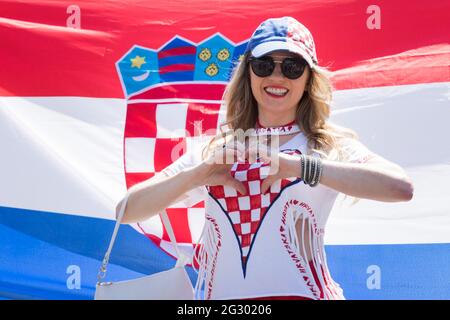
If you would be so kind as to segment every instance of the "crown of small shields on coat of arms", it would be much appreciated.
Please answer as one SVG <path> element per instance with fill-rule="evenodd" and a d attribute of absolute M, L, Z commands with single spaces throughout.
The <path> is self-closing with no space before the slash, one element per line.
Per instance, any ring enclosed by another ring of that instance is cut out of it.
<path fill-rule="evenodd" d="M 244 54 L 248 40 L 238 44 L 234 43 L 219 33 L 217 33 L 197 44 L 192 42 L 177 35 L 157 50 L 149 49 L 141 46 L 135 45 L 115 64 L 120 77 L 125 96 L 129 97 L 158 84 L 176 82 L 229 82 L 233 69 Z"/>

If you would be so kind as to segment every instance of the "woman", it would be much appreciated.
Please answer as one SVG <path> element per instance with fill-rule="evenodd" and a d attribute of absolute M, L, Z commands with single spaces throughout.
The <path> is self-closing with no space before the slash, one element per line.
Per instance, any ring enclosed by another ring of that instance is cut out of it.
<path fill-rule="evenodd" d="M 195 257 L 199 266 L 197 293 L 203 292 L 203 299 L 344 299 L 342 289 L 332 280 L 327 266 L 323 240 L 326 222 L 339 191 L 352 197 L 386 201 L 409 201 L 413 194 L 413 186 L 403 169 L 368 150 L 351 130 L 334 125 L 327 120 L 330 114 L 331 86 L 326 71 L 318 65 L 313 39 L 308 29 L 293 17 L 267 19 L 257 28 L 248 44 L 246 52 L 236 69 L 224 95 L 227 108 L 226 129 L 207 143 L 192 149 L 156 176 L 131 188 L 123 223 L 129 223 L 145 220 L 177 201 L 183 201 L 189 205 L 205 199 L 206 218 L 201 247 Z"/>

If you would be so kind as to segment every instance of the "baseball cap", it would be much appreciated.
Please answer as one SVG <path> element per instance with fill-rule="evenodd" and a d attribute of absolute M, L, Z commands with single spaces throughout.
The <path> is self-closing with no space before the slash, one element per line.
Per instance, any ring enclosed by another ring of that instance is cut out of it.
<path fill-rule="evenodd" d="M 318 64 L 314 42 L 311 32 L 302 24 L 294 18 L 285 16 L 287 17 L 273 18 L 268 19 L 259 25 L 248 42 L 246 52 L 251 51 L 251 55 L 257 58 L 277 50 L 286 50 L 301 55 L 308 63 L 311 68 Z"/>

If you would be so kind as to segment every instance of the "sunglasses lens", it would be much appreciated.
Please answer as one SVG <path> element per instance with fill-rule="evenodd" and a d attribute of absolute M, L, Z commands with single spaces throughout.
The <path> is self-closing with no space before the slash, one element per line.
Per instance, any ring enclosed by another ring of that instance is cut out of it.
<path fill-rule="evenodd" d="M 263 57 L 261 58 L 252 59 L 250 63 L 253 71 L 257 76 L 262 77 L 266 77 L 272 74 L 272 73 L 274 69 L 275 65 L 272 59 Z"/>
<path fill-rule="evenodd" d="M 281 64 L 282 71 L 285 76 L 290 79 L 296 79 L 300 77 L 301 77 L 304 72 L 307 62 L 303 59 L 298 59 L 286 58 L 285 60 L 284 58 L 282 65 Z"/>

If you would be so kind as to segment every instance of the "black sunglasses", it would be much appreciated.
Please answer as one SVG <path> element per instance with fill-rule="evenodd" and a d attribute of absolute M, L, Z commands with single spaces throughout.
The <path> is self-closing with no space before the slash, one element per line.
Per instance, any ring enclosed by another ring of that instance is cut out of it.
<path fill-rule="evenodd" d="M 297 79 L 302 76 L 307 65 L 306 60 L 302 58 L 290 57 L 286 58 L 281 61 L 276 61 L 270 56 L 264 56 L 259 58 L 251 57 L 248 60 L 254 73 L 259 77 L 266 77 L 270 76 L 273 72 L 275 68 L 275 63 L 281 63 L 281 70 L 283 75 L 287 78 L 292 80 Z"/>

